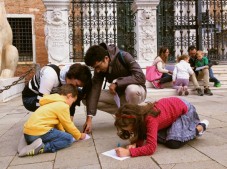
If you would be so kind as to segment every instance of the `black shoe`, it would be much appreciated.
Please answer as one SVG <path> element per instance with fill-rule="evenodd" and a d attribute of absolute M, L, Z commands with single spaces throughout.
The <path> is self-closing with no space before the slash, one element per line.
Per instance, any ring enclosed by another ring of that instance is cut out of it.
<path fill-rule="evenodd" d="M 201 89 L 199 88 L 196 89 L 198 96 L 203 96 L 203 93 Z"/>
<path fill-rule="evenodd" d="M 213 94 L 209 88 L 205 88 L 204 90 L 204 94 L 209 95 L 209 96 L 213 95 Z"/>

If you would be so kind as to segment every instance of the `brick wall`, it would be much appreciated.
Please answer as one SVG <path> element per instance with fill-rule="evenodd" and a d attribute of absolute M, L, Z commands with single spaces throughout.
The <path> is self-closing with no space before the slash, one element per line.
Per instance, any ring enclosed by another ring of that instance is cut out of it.
<path fill-rule="evenodd" d="M 43 15 L 46 9 L 42 1 L 43 0 L 5 0 L 5 6 L 7 14 L 30 14 L 34 15 L 34 26 L 35 38 L 36 58 L 35 62 L 41 65 L 42 66 L 48 63 L 48 57 L 44 41 L 45 43 L 44 27 L 45 23 L 43 19 Z M 20 76 L 21 75 L 28 70 L 29 70 L 32 65 L 33 64 L 21 64 L 19 63 L 17 67 L 16 76 Z"/>

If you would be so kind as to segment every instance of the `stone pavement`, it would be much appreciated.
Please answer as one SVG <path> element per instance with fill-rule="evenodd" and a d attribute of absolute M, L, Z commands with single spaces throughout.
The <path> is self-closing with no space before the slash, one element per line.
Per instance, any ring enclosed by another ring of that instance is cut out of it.
<path fill-rule="evenodd" d="M 99 111 L 93 121 L 93 131 L 91 139 L 74 143 L 71 147 L 61 150 L 56 153 L 50 153 L 42 154 L 32 157 L 19 158 L 17 154 L 17 147 L 18 141 L 22 133 L 22 126 L 31 113 L 25 110 L 21 101 L 21 97 L 18 97 L 6 103 L 0 102 L 0 169 L 56 169 L 156 169 L 160 168 L 165 169 L 192 169 L 196 168 L 201 169 L 227 169 L 227 91 L 218 93 L 218 91 L 214 91 L 214 96 L 204 96 L 190 95 L 184 98 L 193 103 L 197 109 L 201 119 L 208 119 L 210 123 L 208 130 L 203 136 L 192 141 L 180 149 L 174 150 L 166 148 L 162 145 L 158 145 L 157 151 L 152 156 L 148 156 L 132 158 L 127 159 L 123 161 L 119 161 L 103 155 L 101 153 L 116 147 L 119 141 L 123 146 L 128 142 L 122 141 L 116 134 L 116 130 L 113 124 L 114 120 L 112 116 L 106 113 Z M 80 130 L 85 120 L 84 106 L 77 109 L 74 120 L 75 123 Z M 152 93 L 150 93 L 147 100 L 154 101 L 164 96 L 152 97 Z"/>

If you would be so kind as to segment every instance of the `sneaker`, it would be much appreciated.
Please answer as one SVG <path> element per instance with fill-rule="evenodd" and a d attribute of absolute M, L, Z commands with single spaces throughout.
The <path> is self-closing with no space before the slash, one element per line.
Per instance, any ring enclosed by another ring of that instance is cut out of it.
<path fill-rule="evenodd" d="M 180 85 L 177 91 L 177 92 L 180 97 L 183 93 L 183 87 L 181 86 Z"/>
<path fill-rule="evenodd" d="M 220 82 L 215 84 L 214 83 L 214 87 L 221 87 L 221 83 Z"/>
<path fill-rule="evenodd" d="M 198 125 L 201 125 L 203 127 L 203 131 L 202 131 L 197 135 L 202 136 L 208 127 L 209 123 L 209 121 L 205 119 L 201 121 Z"/>
<path fill-rule="evenodd" d="M 41 138 L 39 138 L 37 139 L 29 145 L 25 146 L 19 153 L 19 157 L 28 156 L 32 156 L 43 153 L 44 151 L 44 145 Z"/>
<path fill-rule="evenodd" d="M 209 95 L 209 96 L 213 95 L 213 94 L 209 88 L 205 88 L 204 90 L 204 94 Z"/>
<path fill-rule="evenodd" d="M 161 89 L 162 88 L 159 82 L 157 81 L 153 81 L 151 82 L 154 87 L 154 88 L 159 89 Z"/>
<path fill-rule="evenodd" d="M 198 88 L 196 89 L 198 96 L 203 96 L 203 92 L 202 92 L 201 88 Z"/>
<path fill-rule="evenodd" d="M 185 86 L 183 88 L 185 95 L 185 96 L 189 95 L 188 88 L 189 87 Z"/>

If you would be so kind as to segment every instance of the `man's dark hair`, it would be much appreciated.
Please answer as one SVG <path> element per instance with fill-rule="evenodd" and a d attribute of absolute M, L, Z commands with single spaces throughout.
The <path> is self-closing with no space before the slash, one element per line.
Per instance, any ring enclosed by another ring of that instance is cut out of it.
<path fill-rule="evenodd" d="M 192 45 L 188 47 L 188 53 L 192 50 L 196 49 L 197 48 L 193 45 Z"/>
<path fill-rule="evenodd" d="M 106 56 L 108 56 L 108 51 L 102 46 L 98 45 L 94 45 L 90 47 L 87 51 L 85 55 L 84 62 L 85 60 L 86 65 L 90 66 L 94 66 L 96 62 L 98 62 L 102 61 L 105 57 Z"/>
<path fill-rule="evenodd" d="M 77 96 L 78 92 L 77 88 L 75 87 L 71 84 L 64 84 L 66 85 L 62 85 L 60 88 L 59 92 L 57 92 L 61 95 L 67 96 L 67 94 L 72 94 L 72 97 L 76 98 L 75 97 Z"/>
<path fill-rule="evenodd" d="M 90 83 L 92 75 L 91 76 L 91 72 L 88 66 L 77 63 L 72 65 L 71 65 L 67 73 L 66 72 L 66 77 L 69 79 L 77 79 L 81 81 L 82 83 L 87 84 L 85 83 Z"/>

